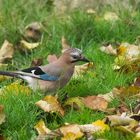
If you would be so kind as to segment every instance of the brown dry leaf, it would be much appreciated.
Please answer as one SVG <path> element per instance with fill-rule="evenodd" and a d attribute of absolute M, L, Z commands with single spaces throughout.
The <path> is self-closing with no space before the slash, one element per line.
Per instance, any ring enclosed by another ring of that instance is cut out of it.
<path fill-rule="evenodd" d="M 122 92 L 120 94 L 121 97 L 126 98 L 126 96 L 133 96 L 140 93 L 140 87 L 133 86 L 129 86 L 129 87 L 122 88 Z"/>
<path fill-rule="evenodd" d="M 139 87 L 140 87 L 140 77 L 138 77 L 134 79 L 134 81 L 133 85 Z"/>
<path fill-rule="evenodd" d="M 124 113 L 120 116 L 116 115 L 112 115 L 108 116 L 105 118 L 110 125 L 111 126 L 124 126 L 128 125 L 135 126 L 137 123 L 138 125 L 138 122 L 128 116 L 126 116 L 126 113 Z"/>
<path fill-rule="evenodd" d="M 13 45 L 6 40 L 5 40 L 0 50 L 0 63 L 2 63 L 6 60 L 12 59 L 14 52 Z"/>
<path fill-rule="evenodd" d="M 82 97 L 71 97 L 73 98 L 69 98 L 64 102 L 64 106 L 71 106 L 75 108 L 76 109 L 81 109 L 85 106 L 84 105 L 82 101 Z"/>
<path fill-rule="evenodd" d="M 106 53 L 107 54 L 113 55 L 117 55 L 117 53 L 116 49 L 113 48 L 111 44 L 107 45 L 109 46 L 104 46 L 100 47 L 100 49 L 101 51 Z"/>
<path fill-rule="evenodd" d="M 20 81 L 16 81 L 10 84 L 11 85 L 4 86 L 4 87 L 0 89 L 0 95 L 3 95 L 5 93 L 11 93 L 12 90 L 12 93 L 15 93 L 15 95 L 21 93 L 28 95 L 31 93 L 31 89 L 28 87 L 20 84 Z"/>
<path fill-rule="evenodd" d="M 56 55 L 48 55 L 47 59 L 49 63 L 51 63 L 57 60 L 58 59 Z"/>
<path fill-rule="evenodd" d="M 123 99 L 127 97 L 130 97 L 139 95 L 140 91 L 140 87 L 135 86 L 131 85 L 127 87 L 123 87 L 113 88 L 112 93 L 113 91 L 114 96 L 121 97 L 119 98 Z"/>
<path fill-rule="evenodd" d="M 0 105 L 0 125 L 5 122 L 5 115 L 3 111 L 3 107 L 4 109 L 3 105 Z"/>
<path fill-rule="evenodd" d="M 63 136 L 62 140 L 68 140 L 67 138 L 69 138 L 69 140 L 75 140 L 76 139 L 80 138 L 84 135 L 81 131 L 79 127 L 80 126 L 76 124 L 73 124 L 69 125 L 63 126 L 59 128 L 61 133 L 63 134 Z"/>
<path fill-rule="evenodd" d="M 41 119 L 34 127 L 37 131 L 39 135 L 45 135 L 51 132 L 52 131 L 48 129 L 45 125 L 44 121 Z"/>
<path fill-rule="evenodd" d="M 82 65 L 79 65 L 75 66 L 73 77 L 76 78 L 77 78 L 82 75 L 82 74 L 86 72 L 91 68 L 93 68 L 93 63 L 91 62 L 87 63 L 86 63 Z"/>
<path fill-rule="evenodd" d="M 37 59 L 33 59 L 31 63 L 31 67 L 38 66 L 42 65 L 43 63 L 43 58 L 39 58 Z"/>
<path fill-rule="evenodd" d="M 20 43 L 20 49 L 23 51 L 31 51 L 33 49 L 38 47 L 39 46 L 39 42 L 35 43 L 30 43 L 24 40 L 21 40 Z"/>
<path fill-rule="evenodd" d="M 104 98 L 96 96 L 88 96 L 84 98 L 83 97 L 83 102 L 85 106 L 91 109 L 96 110 L 104 110 L 108 107 L 108 103 Z"/>
<path fill-rule="evenodd" d="M 130 112 L 126 105 L 122 103 L 117 107 L 116 111 L 118 115 L 120 115 L 125 112 L 129 113 L 127 112 L 131 113 Z"/>
<path fill-rule="evenodd" d="M 56 97 L 49 95 L 48 96 L 44 96 L 46 97 L 41 100 L 35 103 L 37 106 L 46 112 L 56 112 L 60 114 L 58 115 L 64 116 L 64 111 L 59 102 L 58 102 Z"/>
<path fill-rule="evenodd" d="M 31 41 L 29 40 L 34 41 L 39 41 L 41 39 L 42 33 L 42 24 L 37 22 L 32 22 L 34 23 L 31 23 L 25 27 L 25 30 L 23 35 L 26 40 Z"/>

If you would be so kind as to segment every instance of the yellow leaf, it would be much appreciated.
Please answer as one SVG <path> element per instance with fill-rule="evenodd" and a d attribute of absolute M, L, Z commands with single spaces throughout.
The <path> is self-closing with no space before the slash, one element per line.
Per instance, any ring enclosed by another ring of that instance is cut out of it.
<path fill-rule="evenodd" d="M 120 55 L 124 55 L 126 52 L 126 47 L 122 46 L 119 46 L 117 49 L 117 54 Z"/>
<path fill-rule="evenodd" d="M 44 121 L 41 119 L 34 127 L 37 131 L 39 135 L 44 135 L 49 133 L 50 132 L 52 131 L 48 129 L 45 125 Z"/>
<path fill-rule="evenodd" d="M 11 83 L 11 84 L 4 87 L 0 90 L 0 93 L 1 95 L 6 92 L 6 93 L 10 93 L 12 90 L 12 93 L 19 94 L 19 93 L 23 93 L 27 95 L 31 93 L 31 88 L 30 90 L 27 86 L 21 85 L 20 85 L 19 81 L 18 81 Z"/>
<path fill-rule="evenodd" d="M 29 51 L 39 46 L 39 45 L 38 41 L 37 43 L 30 43 L 24 40 L 21 40 L 20 43 L 20 48 L 24 51 L 28 51 L 29 49 Z"/>
<path fill-rule="evenodd" d="M 56 97 L 49 95 L 47 96 L 45 96 L 45 98 L 35 103 L 36 105 L 46 112 L 56 112 L 60 114 L 58 115 L 64 116 L 64 111 L 59 102 L 58 102 Z"/>
<path fill-rule="evenodd" d="M 75 138 L 73 140 L 78 139 L 76 138 L 80 138 L 84 135 L 83 134 L 80 129 L 78 125 L 76 124 L 73 124 L 69 125 L 63 126 L 59 128 L 64 137 L 63 136 L 62 140 L 66 140 L 66 138 L 70 138 L 67 140 L 72 140 L 72 138 Z"/>
<path fill-rule="evenodd" d="M 6 76 L 0 75 L 0 82 L 1 82 L 8 79 L 10 77 Z"/>
<path fill-rule="evenodd" d="M 103 122 L 105 121 L 99 120 L 98 120 L 94 122 L 93 121 L 92 125 L 100 127 L 100 132 L 102 132 L 106 130 L 109 130 L 109 126 L 108 125 Z"/>

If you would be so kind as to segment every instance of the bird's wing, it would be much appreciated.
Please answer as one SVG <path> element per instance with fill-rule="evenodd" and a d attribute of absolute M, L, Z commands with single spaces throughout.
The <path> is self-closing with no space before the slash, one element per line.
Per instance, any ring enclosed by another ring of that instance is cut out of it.
<path fill-rule="evenodd" d="M 25 76 L 29 76 L 35 78 L 46 81 L 54 81 L 58 80 L 58 77 L 54 75 L 50 75 L 52 74 L 45 72 L 40 68 L 42 67 L 33 67 L 25 69 L 24 69 L 20 71 L 15 72 L 18 73 L 24 76 L 25 74 Z"/>

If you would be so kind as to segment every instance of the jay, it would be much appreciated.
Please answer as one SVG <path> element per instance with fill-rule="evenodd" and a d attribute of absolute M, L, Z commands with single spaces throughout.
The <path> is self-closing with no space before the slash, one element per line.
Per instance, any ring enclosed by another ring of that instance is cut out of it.
<path fill-rule="evenodd" d="M 43 92 L 52 92 L 65 86 L 71 78 L 73 74 L 75 65 L 77 61 L 90 62 L 82 55 L 82 51 L 80 49 L 74 48 L 67 48 L 57 60 L 53 62 L 43 66 L 38 66 L 25 69 L 19 71 L 9 72 L 4 71 L 0 71 L 0 75 L 5 75 L 13 77 L 20 78 L 24 80 L 28 83 L 29 87 L 35 90 L 39 89 L 40 90 Z"/>

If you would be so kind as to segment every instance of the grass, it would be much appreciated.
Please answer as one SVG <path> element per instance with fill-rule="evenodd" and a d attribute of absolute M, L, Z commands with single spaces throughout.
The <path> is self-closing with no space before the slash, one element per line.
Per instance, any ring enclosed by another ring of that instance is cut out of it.
<path fill-rule="evenodd" d="M 104 11 L 102 11 L 96 15 L 88 15 L 82 11 L 75 11 L 69 14 L 56 16 L 50 12 L 46 6 L 48 2 L 42 0 L 37 2 L 32 0 L 27 1 L 23 0 L 12 0 L 8 1 L 2 0 L 2 4 L 0 6 L 0 45 L 6 39 L 12 43 L 16 46 L 19 41 L 21 37 L 21 32 L 25 26 L 31 22 L 35 21 L 42 22 L 44 26 L 43 35 L 43 39 L 41 44 L 38 48 L 27 54 L 23 54 L 16 50 L 14 57 L 12 62 L 6 70 L 13 70 L 14 68 L 18 68 L 22 69 L 30 66 L 31 61 L 35 58 L 41 58 L 42 56 L 46 59 L 48 54 L 52 54 L 54 53 L 58 55 L 60 54 L 61 48 L 60 40 L 63 35 L 67 38 L 72 47 L 82 48 L 85 56 L 91 60 L 95 64 L 95 68 L 92 72 L 97 76 L 92 76 L 88 73 L 81 78 L 80 82 L 75 79 L 72 79 L 65 88 L 60 91 L 60 99 L 66 91 L 70 97 L 79 96 L 95 95 L 100 94 L 104 94 L 110 91 L 113 87 L 118 86 L 126 86 L 132 81 L 136 74 L 132 73 L 126 74 L 118 72 L 114 72 L 112 69 L 112 65 L 115 57 L 103 53 L 99 51 L 99 47 L 104 43 L 108 43 L 125 42 L 134 43 L 136 39 L 140 34 L 140 15 L 139 11 L 135 11 L 135 16 L 122 11 L 118 12 L 120 20 L 113 23 L 108 22 L 98 17 L 102 17 Z M 0 128 L 1 133 L 6 137 L 14 139 L 24 140 L 30 139 L 36 135 L 36 133 L 33 128 L 36 122 L 41 118 L 43 118 L 50 129 L 54 129 L 60 126 L 66 122 L 70 123 L 74 123 L 83 124 L 90 123 L 98 119 L 104 118 L 105 114 L 101 112 L 97 112 L 85 109 L 80 112 L 75 111 L 72 108 L 68 110 L 63 118 L 60 118 L 55 115 L 51 116 L 40 111 L 34 104 L 37 101 L 43 97 L 37 91 L 28 96 L 19 93 L 19 94 L 15 96 L 14 91 L 12 91 L 6 94 L 6 98 L 0 98 L 0 104 L 4 104 L 4 109 L 6 116 L 6 121 Z M 126 136 L 115 131 L 111 130 L 111 132 L 107 132 L 99 136 L 110 140 L 112 139 L 117 140 L 121 138 L 123 140 L 132 139 L 132 136 Z M 110 103 L 110 106 L 116 107 L 120 102 L 116 99 Z M 12 81 L 5 81 L 0 85 L 6 85 Z M 48 60 L 44 59 L 44 64 L 46 64 Z M 127 105 L 132 101 L 126 101 Z"/>

